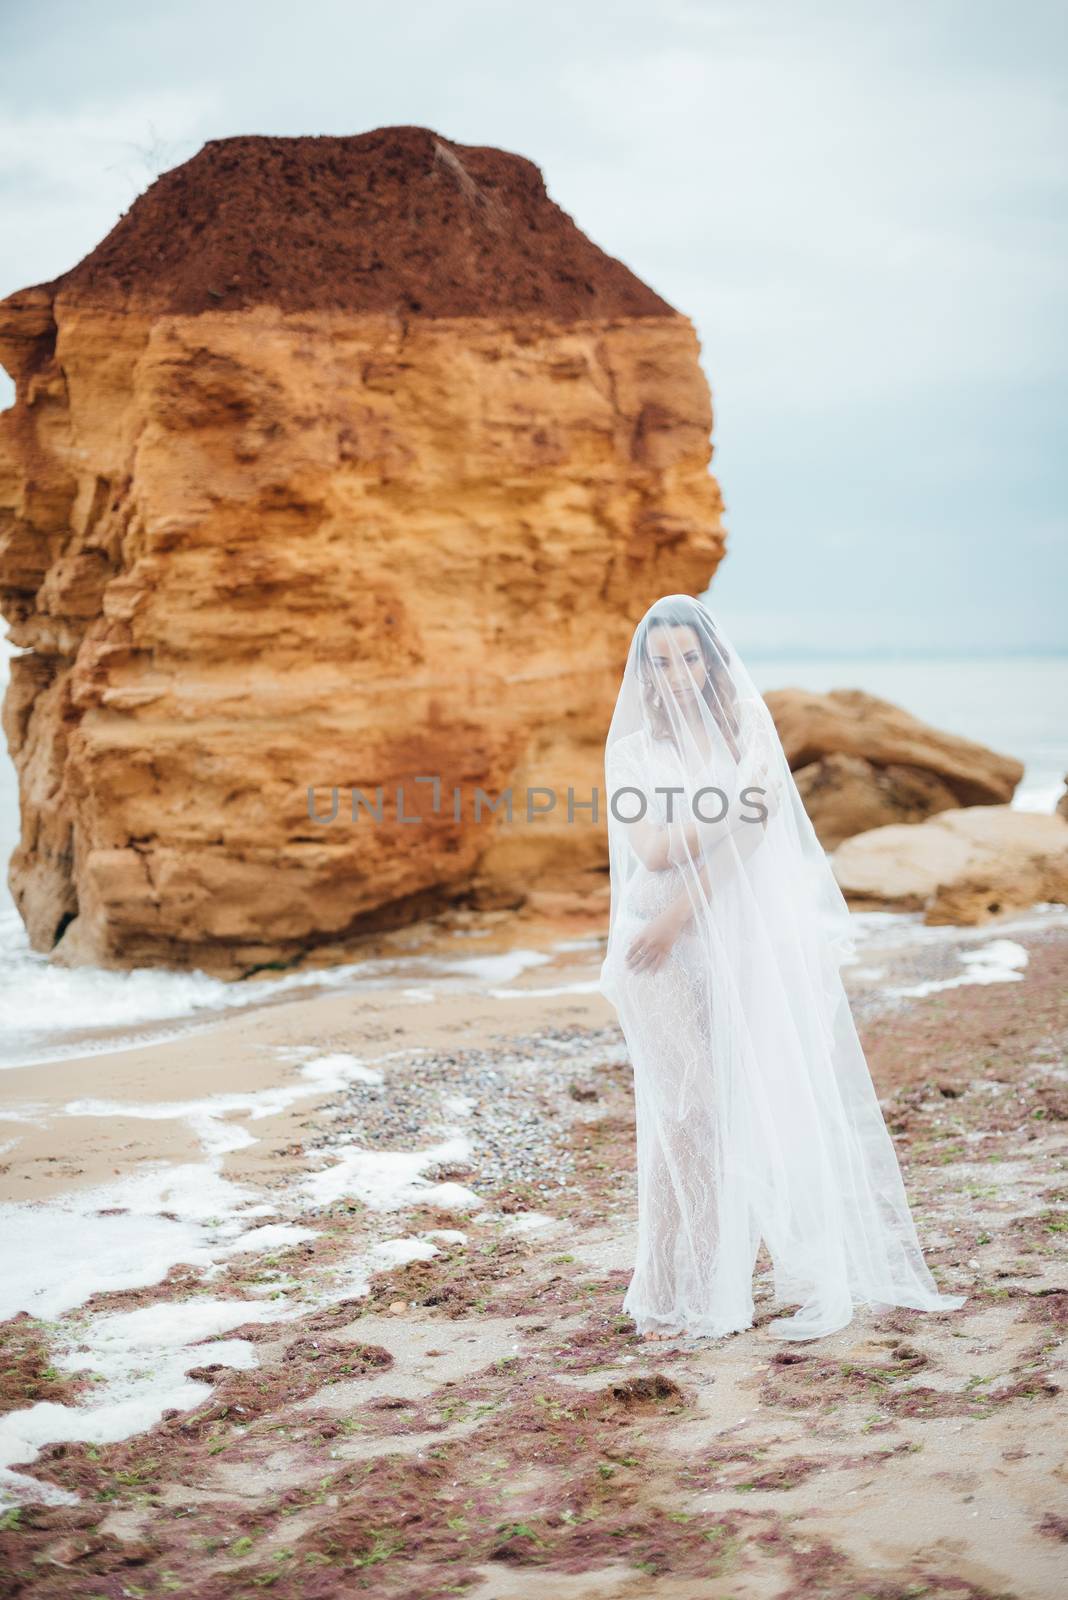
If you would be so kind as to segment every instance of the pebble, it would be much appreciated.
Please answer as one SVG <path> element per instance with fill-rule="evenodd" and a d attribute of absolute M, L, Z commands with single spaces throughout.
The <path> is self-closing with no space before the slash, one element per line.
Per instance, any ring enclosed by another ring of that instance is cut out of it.
<path fill-rule="evenodd" d="M 470 1140 L 471 1154 L 467 1160 L 446 1162 L 424 1170 L 432 1182 L 447 1177 L 472 1183 L 480 1193 L 515 1184 L 566 1189 L 575 1171 L 568 1136 L 574 1120 L 594 1120 L 601 1114 L 599 1068 L 628 1061 L 617 1026 L 593 1028 L 576 1025 L 549 1028 L 532 1035 L 496 1034 L 488 1045 L 440 1051 L 414 1050 L 383 1062 L 383 1084 L 352 1083 L 339 1093 L 331 1109 L 329 1125 L 307 1141 L 308 1151 L 355 1144 L 368 1149 L 420 1149 L 460 1129 Z"/>

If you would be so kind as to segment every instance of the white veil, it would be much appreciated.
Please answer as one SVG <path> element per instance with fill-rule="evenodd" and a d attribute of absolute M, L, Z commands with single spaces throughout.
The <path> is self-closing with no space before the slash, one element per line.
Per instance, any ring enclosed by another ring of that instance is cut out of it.
<path fill-rule="evenodd" d="M 642 1330 L 667 1326 L 716 1335 L 752 1325 L 752 1272 L 762 1238 L 773 1261 L 775 1297 L 800 1309 L 769 1324 L 774 1337 L 820 1337 L 850 1322 L 856 1304 L 948 1310 L 964 1298 L 940 1293 L 923 1259 L 894 1148 L 882 1115 L 838 968 L 852 947 L 849 911 L 798 793 L 770 713 L 736 652 L 701 601 L 670 594 L 649 608 L 633 634 L 605 750 L 611 883 L 610 927 L 600 986 L 619 1014 L 635 1073 L 639 1203 L 637 1264 L 624 1304 Z"/>

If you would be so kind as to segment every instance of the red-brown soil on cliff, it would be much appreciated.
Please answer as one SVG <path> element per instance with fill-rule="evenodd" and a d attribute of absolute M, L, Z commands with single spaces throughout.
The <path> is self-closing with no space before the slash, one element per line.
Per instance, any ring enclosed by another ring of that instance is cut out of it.
<path fill-rule="evenodd" d="M 614 316 L 675 316 L 675 310 L 619 261 L 601 251 L 549 197 L 539 167 L 522 157 L 496 148 L 457 144 L 424 127 L 395 126 L 351 136 L 239 137 L 208 141 L 194 157 L 157 178 L 84 261 L 46 286 L 76 300 L 107 304 L 126 302 L 187 314 L 268 303 L 286 310 L 344 310 L 438 317 L 531 313 L 560 323 Z"/>

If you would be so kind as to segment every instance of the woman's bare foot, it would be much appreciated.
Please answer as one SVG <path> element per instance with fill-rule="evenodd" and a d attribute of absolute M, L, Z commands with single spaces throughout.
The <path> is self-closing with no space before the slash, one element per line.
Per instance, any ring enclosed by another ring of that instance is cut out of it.
<path fill-rule="evenodd" d="M 647 1342 L 650 1341 L 661 1342 L 667 1340 L 678 1338 L 682 1336 L 681 1330 L 677 1330 L 673 1332 L 651 1331 L 646 1333 L 641 1336 L 642 1340 Z"/>

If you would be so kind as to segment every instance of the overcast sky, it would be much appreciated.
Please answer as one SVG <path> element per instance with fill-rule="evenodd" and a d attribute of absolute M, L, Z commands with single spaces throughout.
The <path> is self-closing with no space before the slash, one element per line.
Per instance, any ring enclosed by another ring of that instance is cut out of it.
<path fill-rule="evenodd" d="M 1068 520 L 1066 513 L 1065 168 L 1068 7 L 1060 0 L 574 0 L 525 3 L 411 0 L 396 9 L 357 0 L 38 1 L 4 6 L 0 30 L 6 97 L 0 109 L 0 294 L 58 275 L 86 254 L 158 172 L 191 156 L 206 139 L 238 134 L 350 134 L 389 124 L 425 124 L 453 141 L 513 149 L 540 165 L 550 194 L 587 234 L 694 320 L 714 397 L 716 467 L 726 499 L 730 548 L 711 595 L 731 636 L 752 648 L 1062 649 L 1068 646 Z"/>

